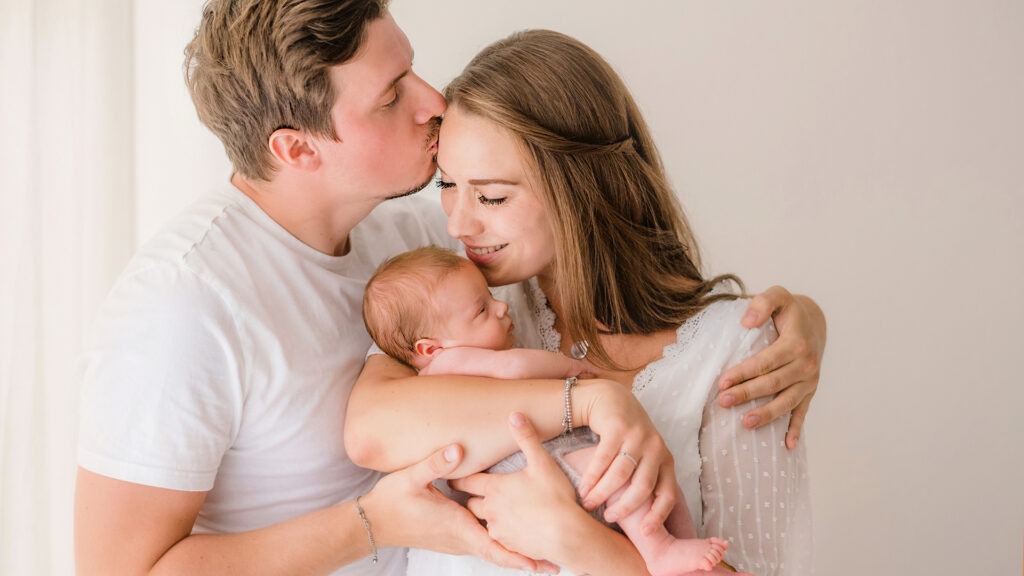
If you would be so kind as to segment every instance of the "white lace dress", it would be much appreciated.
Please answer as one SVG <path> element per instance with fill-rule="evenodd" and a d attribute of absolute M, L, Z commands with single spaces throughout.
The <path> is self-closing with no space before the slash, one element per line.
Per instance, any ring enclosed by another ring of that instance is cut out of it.
<path fill-rule="evenodd" d="M 633 392 L 647 411 L 675 457 L 676 474 L 700 535 L 723 537 L 731 543 L 725 559 L 736 568 L 761 576 L 802 576 L 812 574 L 811 518 L 804 443 L 794 452 L 784 447 L 787 418 L 755 431 L 743 429 L 740 419 L 753 405 L 727 410 L 718 406 L 716 380 L 722 371 L 763 349 L 777 337 L 773 324 L 749 331 L 739 324 L 747 306 L 747 300 L 716 302 L 678 328 L 678 340 L 665 348 L 663 357 L 647 366 L 634 380 Z M 554 329 L 554 316 L 536 282 L 529 282 L 523 292 L 504 292 L 498 296 L 507 300 L 514 311 L 520 345 L 559 351 L 561 336 Z M 494 576 L 524 573 L 502 569 L 476 558 L 451 556 L 427 551 L 410 550 L 408 575 Z"/>

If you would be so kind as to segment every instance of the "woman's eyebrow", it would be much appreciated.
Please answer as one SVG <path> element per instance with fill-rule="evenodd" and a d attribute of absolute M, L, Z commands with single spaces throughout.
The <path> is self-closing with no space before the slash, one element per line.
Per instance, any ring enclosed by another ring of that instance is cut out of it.
<path fill-rule="evenodd" d="M 478 186 L 483 186 L 497 184 L 514 186 L 519 185 L 519 182 L 511 180 L 498 178 L 487 178 L 483 179 L 472 179 L 468 181 L 468 184 Z M 448 177 L 447 173 L 441 165 L 435 161 L 437 167 L 443 177 Z"/>

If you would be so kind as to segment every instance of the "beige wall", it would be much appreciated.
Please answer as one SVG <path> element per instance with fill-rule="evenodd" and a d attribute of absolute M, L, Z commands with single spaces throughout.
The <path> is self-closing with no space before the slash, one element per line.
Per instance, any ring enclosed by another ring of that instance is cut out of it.
<path fill-rule="evenodd" d="M 777 2 L 522 0 L 507 2 L 467 0 L 393 0 L 393 13 L 416 47 L 417 72 L 440 88 L 481 46 L 518 28 L 549 27 L 576 35 L 605 54 L 625 77 L 654 128 L 669 170 L 700 238 L 712 272 L 739 272 L 754 290 L 776 283 L 814 296 L 829 315 L 830 339 L 823 380 L 808 423 L 819 574 L 834 576 L 873 574 L 1013 574 L 1021 567 L 1024 518 L 1023 378 L 1018 372 L 1024 309 L 1017 296 L 1024 281 L 1024 112 L 1024 4 L 1017 1 L 879 1 Z M 137 35 L 136 219 L 140 240 L 226 168 L 217 144 L 197 127 L 180 81 L 180 51 L 197 19 L 199 1 L 180 3 L 136 2 L 136 24 L 155 33 Z"/>

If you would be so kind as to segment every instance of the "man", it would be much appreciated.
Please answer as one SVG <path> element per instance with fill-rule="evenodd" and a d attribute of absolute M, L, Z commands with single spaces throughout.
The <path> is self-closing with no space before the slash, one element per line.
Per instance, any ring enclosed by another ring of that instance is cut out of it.
<path fill-rule="evenodd" d="M 496 544 L 468 511 L 441 497 L 429 484 L 458 467 L 463 448 L 450 445 L 414 466 L 385 476 L 356 467 L 346 455 L 342 437 L 347 399 L 370 343 L 358 312 L 366 279 L 385 257 L 428 243 L 455 246 L 445 233 L 444 216 L 430 200 L 413 197 L 384 203 L 422 188 L 433 175 L 439 120 L 446 107 L 441 95 L 412 72 L 412 46 L 386 10 L 386 0 L 212 0 L 186 53 L 189 87 L 201 120 L 220 138 L 236 171 L 228 186 L 192 206 L 136 255 L 116 284 L 99 314 L 95 341 L 86 353 L 76 510 L 76 560 L 78 574 L 403 574 L 403 547 L 420 547 L 460 554 L 477 554 L 502 565 L 533 569 L 539 565 Z"/>

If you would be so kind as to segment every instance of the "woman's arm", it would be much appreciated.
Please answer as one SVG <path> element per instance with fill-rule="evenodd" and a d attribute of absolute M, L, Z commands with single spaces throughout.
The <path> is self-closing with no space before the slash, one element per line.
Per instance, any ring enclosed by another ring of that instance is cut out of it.
<path fill-rule="evenodd" d="M 750 408 L 743 418 L 743 425 L 748 428 L 757 428 L 791 413 L 786 440 L 786 446 L 792 449 L 797 445 L 805 418 L 819 381 L 821 363 L 826 343 L 826 320 L 820 307 L 809 297 L 791 294 L 784 288 L 775 286 L 753 298 L 742 321 L 745 328 L 756 328 L 773 318 L 779 333 L 779 339 L 768 348 L 725 371 L 719 380 L 720 393 L 718 401 L 722 407 L 739 405 L 753 399 L 772 396 L 771 401 Z"/>
<path fill-rule="evenodd" d="M 413 370 L 382 354 L 369 357 L 350 397 L 345 430 L 345 443 L 349 456 L 360 466 L 387 471 L 403 467 L 424 458 L 438 447 L 456 442 L 466 448 L 464 462 L 448 477 L 454 478 L 480 471 L 518 450 L 505 425 L 507 414 L 520 411 L 534 422 L 541 438 L 551 438 L 562 432 L 565 380 L 499 380 L 462 376 L 416 376 Z M 572 393 L 573 426 L 589 425 L 601 438 L 592 470 L 600 471 L 584 478 L 586 488 L 597 486 L 587 497 L 589 506 L 601 505 L 614 492 L 630 481 L 629 488 L 610 510 L 621 516 L 633 511 L 653 493 L 656 498 L 648 522 L 664 522 L 675 503 L 675 477 L 672 457 L 650 419 L 628 388 L 610 380 L 590 379 L 579 381 Z M 627 450 L 641 461 L 635 472 L 628 466 L 617 466 L 612 462 L 622 450 Z"/>

